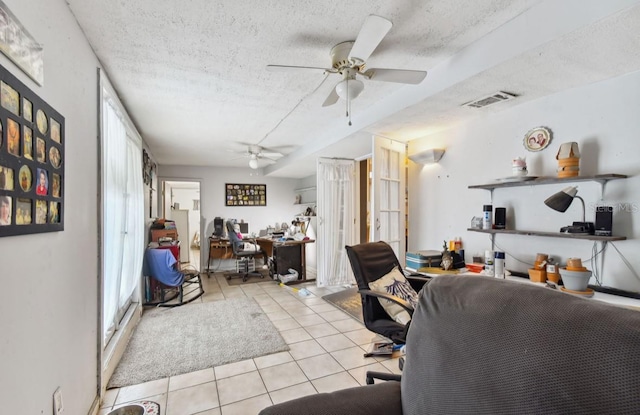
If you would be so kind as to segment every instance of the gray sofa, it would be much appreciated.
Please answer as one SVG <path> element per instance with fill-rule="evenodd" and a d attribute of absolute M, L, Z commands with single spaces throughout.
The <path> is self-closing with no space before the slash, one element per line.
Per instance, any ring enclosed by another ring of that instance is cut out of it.
<path fill-rule="evenodd" d="M 401 382 L 392 381 L 300 398 L 263 409 L 259 415 L 352 415 L 493 414 L 640 414 L 640 312 L 570 295 L 548 288 L 484 277 L 443 276 L 433 279 L 422 291 L 407 337 L 407 355 Z"/>

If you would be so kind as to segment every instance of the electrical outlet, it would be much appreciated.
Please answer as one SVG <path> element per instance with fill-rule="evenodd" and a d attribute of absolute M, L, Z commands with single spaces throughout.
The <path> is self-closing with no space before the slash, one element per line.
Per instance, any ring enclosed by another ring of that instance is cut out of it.
<path fill-rule="evenodd" d="M 58 387 L 54 393 L 53 396 L 53 415 L 57 415 L 62 414 L 64 409 L 63 405 L 63 401 L 60 387 Z"/>

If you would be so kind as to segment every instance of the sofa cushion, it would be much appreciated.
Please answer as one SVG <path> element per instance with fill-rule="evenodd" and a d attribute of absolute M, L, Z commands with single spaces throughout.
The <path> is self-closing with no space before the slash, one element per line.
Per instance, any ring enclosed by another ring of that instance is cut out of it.
<path fill-rule="evenodd" d="M 407 335 L 407 358 L 401 382 L 403 411 L 404 415 L 469 413 L 480 414 L 625 414 L 638 413 L 640 397 L 640 312 L 570 295 L 559 291 L 530 284 L 483 277 L 448 276 L 435 278 L 423 289 Z"/>
<path fill-rule="evenodd" d="M 373 291 L 381 292 L 390 294 L 400 298 L 410 303 L 414 308 L 417 304 L 418 294 L 409 283 L 402 272 L 395 266 L 391 271 L 375 281 L 369 283 L 369 288 Z M 398 304 L 388 300 L 380 298 L 380 303 L 392 319 L 401 324 L 406 324 L 412 319 L 407 311 Z"/>

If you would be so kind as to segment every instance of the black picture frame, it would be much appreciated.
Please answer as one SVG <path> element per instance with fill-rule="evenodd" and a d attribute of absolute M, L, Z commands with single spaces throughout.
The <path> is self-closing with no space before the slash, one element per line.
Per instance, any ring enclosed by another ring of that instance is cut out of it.
<path fill-rule="evenodd" d="M 267 189 L 266 184 L 247 184 L 225 183 L 225 206 L 247 206 L 251 207 L 262 206 L 267 206 Z"/>
<path fill-rule="evenodd" d="M 13 75 L 7 69 L 0 65 L 0 121 L 1 125 L 0 142 L 0 237 L 48 232 L 64 231 L 65 151 L 66 140 L 65 133 L 65 118 Z M 9 220 L 5 217 L 6 213 L 7 201 L 9 206 Z"/>

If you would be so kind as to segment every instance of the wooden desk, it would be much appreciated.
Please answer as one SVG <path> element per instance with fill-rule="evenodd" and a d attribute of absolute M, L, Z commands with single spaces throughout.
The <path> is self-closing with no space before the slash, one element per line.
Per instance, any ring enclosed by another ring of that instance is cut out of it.
<path fill-rule="evenodd" d="M 228 239 L 223 239 L 213 238 L 209 237 L 209 248 L 207 266 L 207 273 L 210 277 L 211 261 L 215 259 L 223 260 L 224 259 L 230 259 L 234 258 L 233 251 Z"/>
<path fill-rule="evenodd" d="M 278 239 L 264 238 L 257 238 L 256 241 L 260 247 L 262 251 L 264 251 L 268 257 L 273 257 L 273 249 L 274 245 L 279 245 L 300 246 L 301 270 L 300 276 L 302 278 L 289 284 L 301 283 L 306 281 L 306 244 L 315 242 L 316 241 L 311 239 L 299 241 L 294 240 L 280 241 Z"/>

